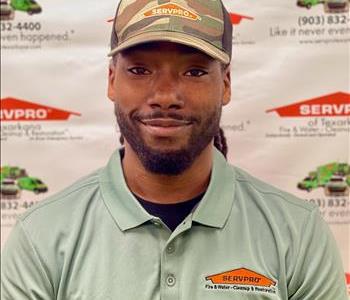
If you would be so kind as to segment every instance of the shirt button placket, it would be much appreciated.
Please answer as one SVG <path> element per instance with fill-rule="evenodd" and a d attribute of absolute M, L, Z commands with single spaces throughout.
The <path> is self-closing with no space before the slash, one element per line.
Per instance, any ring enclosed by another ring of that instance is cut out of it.
<path fill-rule="evenodd" d="M 177 278 L 178 264 L 178 259 L 176 255 L 176 246 L 175 248 L 176 242 L 175 244 L 174 238 L 172 241 L 168 241 L 168 243 L 165 247 L 163 251 L 161 266 L 162 270 L 162 279 L 163 285 L 162 283 L 161 300 L 179 300 L 179 278 Z"/>

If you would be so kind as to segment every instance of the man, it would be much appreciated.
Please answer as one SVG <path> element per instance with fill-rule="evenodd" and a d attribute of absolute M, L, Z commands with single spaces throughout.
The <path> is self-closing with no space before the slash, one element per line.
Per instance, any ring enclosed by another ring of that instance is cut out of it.
<path fill-rule="evenodd" d="M 225 152 L 222 133 L 219 128 L 221 110 L 230 100 L 230 68 L 232 32 L 228 14 L 219 0 L 180 0 L 166 1 L 122 0 L 118 8 L 113 31 L 108 96 L 114 102 L 116 115 L 124 143 L 124 148 L 114 153 L 106 167 L 83 179 L 24 214 L 19 220 L 3 252 L 2 299 L 104 299 L 141 299 L 145 300 L 158 299 L 204 300 L 209 299 L 279 299 L 346 300 L 344 277 L 338 253 L 329 230 L 314 206 L 259 181 L 239 169 L 229 165 L 219 150 Z"/>

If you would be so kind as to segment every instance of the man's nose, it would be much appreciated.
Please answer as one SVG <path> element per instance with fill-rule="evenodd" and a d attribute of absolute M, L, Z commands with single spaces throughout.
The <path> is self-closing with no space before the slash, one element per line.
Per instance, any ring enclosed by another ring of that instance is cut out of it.
<path fill-rule="evenodd" d="M 153 108 L 156 108 L 166 110 L 172 109 L 176 110 L 180 109 L 184 107 L 184 103 L 183 98 L 181 94 L 181 89 L 179 85 L 179 81 L 177 77 L 173 75 L 169 72 L 170 73 L 163 73 L 158 75 L 154 80 L 150 88 L 151 93 L 148 100 L 148 104 Z"/>

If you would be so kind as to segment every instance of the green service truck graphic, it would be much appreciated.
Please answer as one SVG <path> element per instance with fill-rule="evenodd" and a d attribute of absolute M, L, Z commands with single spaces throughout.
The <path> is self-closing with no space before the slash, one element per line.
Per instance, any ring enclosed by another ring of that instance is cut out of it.
<path fill-rule="evenodd" d="M 1 0 L 0 3 L 0 13 L 1 21 L 12 20 L 14 19 L 14 10 L 8 2 L 7 0 L 5 1 Z"/>
<path fill-rule="evenodd" d="M 41 13 L 42 9 L 41 7 L 36 1 L 32 0 L 11 0 L 10 3 L 11 6 L 14 10 L 21 11 L 25 12 L 31 15 Z"/>
<path fill-rule="evenodd" d="M 297 6 L 302 7 L 309 9 L 319 4 L 323 4 L 324 10 L 327 13 L 345 13 L 349 12 L 350 0 L 297 0 Z"/>
<path fill-rule="evenodd" d="M 297 5 L 301 7 L 305 7 L 309 9 L 313 6 L 323 3 L 322 2 L 321 0 L 298 0 L 297 3 Z"/>
<path fill-rule="evenodd" d="M 6 178 L 2 180 L 0 185 L 1 191 L 1 199 L 10 199 L 12 198 L 17 199 L 19 198 L 21 194 L 21 190 L 20 189 L 17 185 L 14 179 L 6 179 Z"/>
<path fill-rule="evenodd" d="M 28 175 L 25 169 L 22 169 L 18 167 L 3 166 L 2 168 L 1 166 L 1 181 L 3 177 L 4 178 L 8 178 L 15 179 L 22 177 L 28 176 Z"/>
<path fill-rule="evenodd" d="M 26 170 L 22 168 L 15 166 L 2 166 L 0 174 L 1 186 L 0 193 L 1 199 L 18 199 L 21 195 L 21 191 L 26 190 L 36 194 L 48 192 L 48 188 L 46 184 L 42 182 L 39 178 L 29 176 Z"/>
<path fill-rule="evenodd" d="M 325 0 L 324 2 L 324 6 L 325 12 L 330 13 L 345 13 L 349 12 L 349 10 L 350 0 Z"/>
<path fill-rule="evenodd" d="M 24 190 L 28 190 L 33 192 L 37 194 L 47 192 L 47 187 L 40 179 L 33 177 L 22 177 L 17 180 L 17 183 L 20 189 Z"/>
<path fill-rule="evenodd" d="M 30 15 L 37 14 L 42 12 L 42 8 L 41 7 L 36 1 L 32 0 L 1 0 L 0 3 L 1 20 L 13 20 L 15 15 L 15 11 L 19 11 L 24 12 Z"/>
<path fill-rule="evenodd" d="M 325 165 L 319 166 L 316 170 L 309 172 L 308 176 L 303 179 L 302 181 L 297 184 L 297 187 L 302 190 L 311 191 L 318 188 L 323 188 L 326 195 L 329 196 L 345 196 L 349 195 L 350 183 L 350 165 L 346 163 L 340 163 L 334 162 Z"/>

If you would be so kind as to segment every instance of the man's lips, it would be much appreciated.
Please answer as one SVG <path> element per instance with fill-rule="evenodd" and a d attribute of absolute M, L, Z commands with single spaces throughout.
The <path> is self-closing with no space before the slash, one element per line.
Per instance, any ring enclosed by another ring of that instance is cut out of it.
<path fill-rule="evenodd" d="M 191 121 L 174 119 L 170 118 L 158 118 L 156 119 L 146 119 L 140 120 L 143 124 L 148 126 L 163 127 L 171 127 L 186 126 L 191 124 L 192 123 Z"/>
<path fill-rule="evenodd" d="M 140 121 L 143 126 L 147 131 L 149 134 L 161 137 L 167 137 L 181 134 L 185 130 L 192 125 L 192 122 L 187 120 L 180 120 L 168 118 L 158 118 L 156 119 L 141 119 Z"/>

